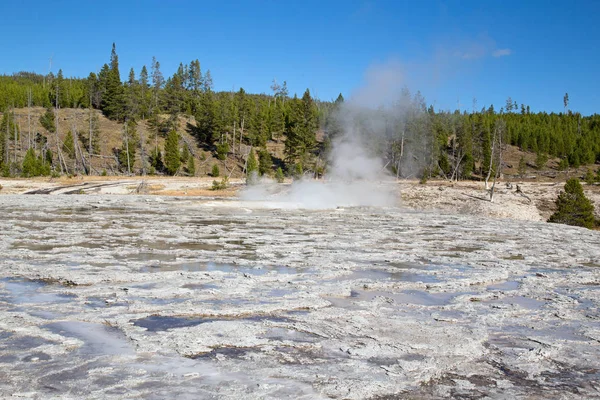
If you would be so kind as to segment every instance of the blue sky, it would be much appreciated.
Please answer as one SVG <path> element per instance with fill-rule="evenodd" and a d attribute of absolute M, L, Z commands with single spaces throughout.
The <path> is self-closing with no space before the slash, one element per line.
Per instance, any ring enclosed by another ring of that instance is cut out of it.
<path fill-rule="evenodd" d="M 287 82 L 291 94 L 301 95 L 306 88 L 322 100 L 334 99 L 340 92 L 348 98 L 365 84 L 365 78 L 382 72 L 384 77 L 393 75 L 394 84 L 407 85 L 412 91 L 421 90 L 427 101 L 442 109 L 472 108 L 474 97 L 478 108 L 492 104 L 499 109 L 508 97 L 531 106 L 532 110 L 563 111 L 563 93 L 569 92 L 572 109 L 587 114 L 600 112 L 600 81 L 596 75 L 600 61 L 600 25 L 597 21 L 600 5 L 598 1 L 428 1 L 274 1 L 97 1 L 32 1 L 24 7 L 17 2 L 3 2 L 0 6 L 0 37 L 4 37 L 0 73 L 10 73 L 22 70 L 48 73 L 50 55 L 54 73 L 61 67 L 65 76 L 86 76 L 109 61 L 112 42 L 116 42 L 122 78 L 133 66 L 136 73 L 156 55 L 165 76 L 173 75 L 179 63 L 199 59 L 203 70 L 210 69 L 217 90 L 245 89 L 250 92 L 268 92 L 273 78 Z M 379 84 L 387 85 L 385 79 L 376 79 Z"/>

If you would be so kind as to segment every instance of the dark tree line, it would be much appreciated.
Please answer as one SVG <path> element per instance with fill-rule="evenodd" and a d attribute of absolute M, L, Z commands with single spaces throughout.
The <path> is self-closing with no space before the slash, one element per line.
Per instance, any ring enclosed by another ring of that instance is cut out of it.
<path fill-rule="evenodd" d="M 94 110 L 100 110 L 107 118 L 123 123 L 123 146 L 114 150 L 119 171 L 130 173 L 162 172 L 172 174 L 187 166 L 194 149 L 181 139 L 181 116 L 195 120 L 185 128 L 196 140 L 195 145 L 213 153 L 219 159 L 235 158 L 246 168 L 250 155 L 257 155 L 260 174 L 274 173 L 277 167 L 286 166 L 289 173 L 311 172 L 319 176 L 325 169 L 332 139 L 349 129 L 343 117 L 345 104 L 341 95 L 335 102 L 324 102 L 312 98 L 308 89 L 301 98 L 289 96 L 286 82 L 280 84 L 273 80 L 270 94 L 249 94 L 243 89 L 233 92 L 215 92 L 211 72 L 202 70 L 199 60 L 180 65 L 172 76 L 164 77 L 158 60 L 153 58 L 149 68 L 143 65 L 138 74 L 132 67 L 124 79 L 121 73 L 116 48 L 113 44 L 109 62 L 85 78 L 66 78 L 61 71 L 46 76 L 25 72 L 0 76 L 0 110 L 4 111 L 0 129 L 0 165 L 6 173 L 9 165 L 22 163 L 16 150 L 21 128 L 14 120 L 14 109 L 37 106 L 49 109 L 39 120 L 49 136 L 29 138 L 22 154 L 33 146 L 35 155 L 45 163 L 52 162 L 55 171 L 67 171 L 66 157 L 79 159 L 89 173 L 85 160 L 101 152 L 100 145 L 102 136 Z M 544 164 L 549 157 L 560 157 L 562 168 L 600 162 L 600 115 L 585 116 L 568 110 L 568 95 L 564 97 L 565 113 L 531 113 L 529 106 L 508 99 L 505 106 L 497 112 L 493 106 L 476 111 L 435 111 L 419 93 L 413 95 L 404 89 L 395 105 L 386 109 L 362 109 L 352 115 L 352 125 L 362 133 L 364 145 L 384 160 L 389 170 L 399 177 L 435 175 L 456 179 L 468 179 L 476 175 L 484 177 L 499 166 L 494 152 L 495 144 L 511 144 L 538 154 L 537 163 Z M 60 108 L 87 108 L 89 129 L 84 132 L 71 132 L 73 145 L 59 144 L 55 123 Z M 267 143 L 285 142 L 284 160 L 274 160 L 267 150 Z M 149 137 L 140 137 L 138 123 L 147 124 Z M 159 148 L 159 139 L 169 137 L 169 147 Z M 179 164 L 175 161 L 174 150 L 179 152 Z M 47 151 L 51 147 L 57 153 L 53 156 Z M 134 165 L 142 166 L 134 171 Z"/>

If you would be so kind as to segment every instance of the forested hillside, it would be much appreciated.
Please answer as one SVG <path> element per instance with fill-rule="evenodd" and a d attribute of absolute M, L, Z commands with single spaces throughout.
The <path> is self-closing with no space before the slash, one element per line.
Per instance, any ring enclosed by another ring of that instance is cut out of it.
<path fill-rule="evenodd" d="M 341 94 L 336 101 L 321 101 L 312 98 L 308 90 L 300 97 L 290 96 L 286 84 L 273 81 L 268 94 L 250 94 L 241 89 L 235 92 L 214 92 L 210 70 L 203 71 L 198 59 L 181 65 L 172 77 L 163 77 L 159 60 L 153 59 L 149 68 L 142 66 L 138 72 L 131 69 L 124 80 L 119 68 L 119 59 L 114 44 L 109 62 L 85 78 L 64 77 L 61 71 L 46 76 L 24 72 L 0 77 L 0 169 L 3 176 L 63 174 L 158 174 L 201 175 L 209 173 L 214 165 L 221 165 L 229 173 L 240 175 L 247 170 L 248 159 L 257 158 L 260 174 L 274 174 L 278 168 L 290 175 L 306 173 L 319 176 L 325 172 L 332 139 L 344 133 L 346 121 L 342 117 L 345 104 Z M 549 159 L 556 158 L 559 170 L 600 162 L 600 115 L 583 116 L 569 109 L 568 94 L 564 99 L 564 113 L 532 113 L 529 106 L 509 99 L 499 111 L 492 106 L 469 112 L 434 110 L 419 93 L 413 95 L 405 89 L 386 110 L 366 109 L 353 116 L 352 124 L 362 131 L 363 142 L 397 177 L 442 176 L 453 179 L 481 178 L 499 166 L 507 167 L 501 151 L 511 144 L 524 152 L 535 153 L 533 167 L 544 168 Z M 374 119 L 384 121 L 375 128 L 368 122 Z"/>

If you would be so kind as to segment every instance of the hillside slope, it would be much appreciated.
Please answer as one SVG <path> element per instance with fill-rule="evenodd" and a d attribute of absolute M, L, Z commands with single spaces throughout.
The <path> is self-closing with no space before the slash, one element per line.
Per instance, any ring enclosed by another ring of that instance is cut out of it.
<path fill-rule="evenodd" d="M 73 132 L 73 137 L 77 139 L 77 132 L 88 136 L 90 112 L 95 114 L 98 118 L 99 128 L 99 152 L 91 156 L 92 174 L 98 175 L 105 171 L 109 175 L 118 175 L 124 173 L 118 169 L 115 150 L 120 149 L 124 140 L 125 124 L 107 119 L 99 110 L 77 109 L 58 109 L 58 128 L 56 133 L 48 132 L 40 122 L 40 118 L 47 110 L 39 106 L 30 109 L 24 108 L 14 110 L 15 120 L 20 133 L 15 150 L 14 140 L 10 140 L 9 147 L 10 158 L 12 161 L 16 150 L 17 163 L 21 163 L 28 147 L 27 142 L 35 142 L 36 135 L 41 135 L 47 138 L 47 145 L 54 155 L 58 154 L 58 145 L 62 149 L 68 131 Z M 213 165 L 218 165 L 223 174 L 230 174 L 234 177 L 243 176 L 244 157 L 230 154 L 226 160 L 218 160 L 211 150 L 200 147 L 195 139 L 188 130 L 190 125 L 195 127 L 195 121 L 193 117 L 180 116 L 177 130 L 180 136 L 180 149 L 187 145 L 190 154 L 195 158 L 196 176 L 207 176 L 212 170 Z M 164 153 L 165 136 L 161 134 L 157 135 L 150 127 L 147 121 L 139 121 L 136 129 L 140 140 L 132 170 L 133 174 L 140 174 L 142 170 L 142 148 L 147 157 L 156 147 Z M 64 154 L 69 173 L 81 173 L 81 153 L 86 164 L 90 158 L 87 149 L 87 143 L 79 142 L 75 157 L 71 158 Z M 274 142 L 267 146 L 274 155 L 280 155 L 283 146 Z M 242 145 L 242 154 L 246 154 L 249 149 Z M 38 152 L 42 144 L 38 142 L 35 146 Z"/>

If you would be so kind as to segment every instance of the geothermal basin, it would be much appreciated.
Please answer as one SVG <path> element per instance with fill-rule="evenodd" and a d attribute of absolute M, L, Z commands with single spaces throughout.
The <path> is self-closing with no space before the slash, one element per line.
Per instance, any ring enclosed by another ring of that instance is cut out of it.
<path fill-rule="evenodd" d="M 441 212 L 417 212 L 395 207 L 352 207 L 325 209 L 280 208 L 260 202 L 224 199 L 75 194 L 71 195 L 0 195 L 0 395 L 36 398 L 129 398 L 334 399 L 455 398 L 600 398 L 600 232 L 560 225 Z"/>

